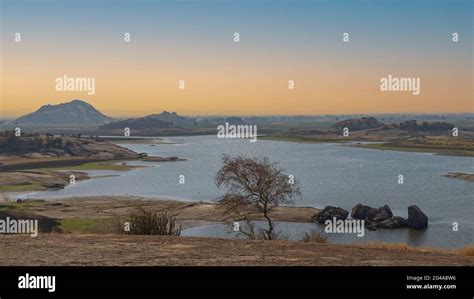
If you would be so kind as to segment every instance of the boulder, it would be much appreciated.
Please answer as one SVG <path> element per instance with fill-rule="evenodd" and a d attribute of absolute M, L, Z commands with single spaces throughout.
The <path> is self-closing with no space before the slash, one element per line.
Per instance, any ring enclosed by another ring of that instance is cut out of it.
<path fill-rule="evenodd" d="M 348 217 L 349 213 L 349 212 L 339 207 L 327 206 L 322 210 L 316 214 L 312 217 L 315 222 L 323 223 L 327 220 L 333 220 L 334 217 L 338 220 L 344 220 Z"/>
<path fill-rule="evenodd" d="M 407 225 L 407 220 L 403 218 L 398 216 L 394 216 L 393 218 L 389 218 L 384 220 L 377 223 L 377 227 L 386 228 L 397 228 L 406 227 Z"/>
<path fill-rule="evenodd" d="M 351 217 L 354 219 L 361 219 L 371 221 L 376 221 L 376 222 L 385 220 L 386 219 L 391 218 L 393 215 L 389 207 L 386 205 L 377 209 L 372 207 L 363 205 L 361 204 L 357 204 L 352 210 Z"/>
<path fill-rule="evenodd" d="M 373 214 L 374 216 L 376 212 L 374 208 L 360 204 L 358 204 L 352 208 L 351 217 L 354 219 L 369 219 L 369 216 L 373 217 Z"/>
<path fill-rule="evenodd" d="M 428 218 L 417 205 L 412 205 L 408 207 L 408 217 L 407 226 L 411 228 L 418 229 L 423 229 L 427 227 L 428 223 Z"/>
<path fill-rule="evenodd" d="M 374 221 L 378 221 L 376 222 L 383 221 L 389 219 L 391 219 L 393 215 L 389 206 L 388 205 L 384 205 L 384 206 L 379 208 L 377 213 L 376 213 L 372 219 Z"/>

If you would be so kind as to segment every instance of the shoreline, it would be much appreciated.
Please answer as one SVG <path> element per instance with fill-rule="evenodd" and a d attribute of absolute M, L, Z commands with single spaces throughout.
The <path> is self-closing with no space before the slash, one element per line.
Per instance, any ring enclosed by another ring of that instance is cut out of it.
<path fill-rule="evenodd" d="M 451 172 L 444 175 L 442 176 L 450 178 L 461 179 L 467 181 L 474 182 L 474 173 L 469 173 L 455 172 Z"/>
<path fill-rule="evenodd" d="M 161 197 L 115 196 L 87 196 L 85 197 L 73 197 L 47 200 L 37 199 L 30 199 L 19 202 L 5 201 L 1 203 L 3 212 L 20 212 L 26 215 L 35 215 L 58 220 L 60 224 L 65 223 L 70 226 L 70 220 L 94 222 L 99 226 L 105 226 L 98 230 L 105 232 L 111 227 L 107 227 L 108 222 L 121 221 L 133 214 L 139 213 L 145 210 L 149 212 L 166 212 L 172 215 L 176 215 L 177 221 L 185 229 L 204 225 L 234 221 L 234 217 L 217 208 L 215 203 L 209 202 L 192 202 L 175 200 Z M 311 219 L 320 209 L 309 207 L 286 206 L 277 208 L 269 214 L 274 221 L 305 223 L 314 223 Z M 248 209 L 244 211 L 251 220 L 266 220 L 263 216 L 254 209 Z"/>
<path fill-rule="evenodd" d="M 145 156 L 141 158 L 129 159 L 94 159 L 82 157 L 65 157 L 43 158 L 28 158 L 2 155 L 0 161 L 0 194 L 14 192 L 22 192 L 45 191 L 66 188 L 70 183 L 70 175 L 74 175 L 76 181 L 81 181 L 100 177 L 89 176 L 86 172 L 95 170 L 128 171 L 143 168 L 148 166 L 138 165 L 132 165 L 127 163 L 135 161 L 152 162 L 170 162 L 187 161 L 185 159 L 174 157 Z"/>
<path fill-rule="evenodd" d="M 318 144 L 322 143 L 333 144 L 338 144 L 344 146 L 367 149 L 386 150 L 403 152 L 424 153 L 431 153 L 434 155 L 468 157 L 474 157 L 474 148 L 465 149 L 461 148 L 457 149 L 456 148 L 431 145 L 399 144 L 390 139 L 362 139 L 355 138 L 353 137 L 349 138 L 330 136 L 276 136 L 266 135 L 259 138 L 265 140 L 283 142 L 310 143 Z M 371 144 L 356 144 L 359 142 L 371 142 Z M 349 144 L 351 143 L 357 143 L 355 144 Z"/>

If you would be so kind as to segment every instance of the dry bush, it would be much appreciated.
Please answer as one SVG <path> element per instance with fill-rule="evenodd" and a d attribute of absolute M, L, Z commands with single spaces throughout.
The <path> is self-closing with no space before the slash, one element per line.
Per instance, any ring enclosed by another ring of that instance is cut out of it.
<path fill-rule="evenodd" d="M 161 214 L 143 211 L 142 214 L 131 215 L 129 223 L 130 223 L 130 230 L 126 233 L 134 235 L 158 235 L 179 236 L 181 232 L 181 224 L 178 229 L 176 226 L 176 216 L 169 215 L 165 212 Z"/>

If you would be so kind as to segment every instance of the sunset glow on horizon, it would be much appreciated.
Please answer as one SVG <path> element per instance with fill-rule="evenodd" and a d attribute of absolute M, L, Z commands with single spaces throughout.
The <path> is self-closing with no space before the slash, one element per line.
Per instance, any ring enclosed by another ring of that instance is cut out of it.
<path fill-rule="evenodd" d="M 1 118 L 12 118 L 31 112 L 46 104 L 59 104 L 75 99 L 83 99 L 109 116 L 142 116 L 167 110 L 186 115 L 290 115 L 404 113 L 455 113 L 474 112 L 473 79 L 472 0 L 439 1 L 396 1 L 396 5 L 391 1 L 366 0 L 362 1 L 179 1 L 16 1 L 6 0 L 2 2 Z M 420 95 L 407 92 L 381 92 L 380 79 L 389 76 L 420 77 Z M 56 77 L 95 77 L 95 94 L 91 95 L 84 91 L 56 91 L 55 86 Z M 459 42 L 452 42 L 453 31 L 459 34 Z M 343 32 L 350 34 L 349 42 L 343 43 Z M 124 33 L 130 33 L 130 42 L 124 42 Z M 185 89 L 178 88 L 180 79 L 185 81 Z M 289 80 L 293 80 L 296 88 L 288 89 Z M 21 42 L 15 42 L 15 35 L 21 32 Z M 240 42 L 233 41 L 236 31 L 240 36 Z"/>

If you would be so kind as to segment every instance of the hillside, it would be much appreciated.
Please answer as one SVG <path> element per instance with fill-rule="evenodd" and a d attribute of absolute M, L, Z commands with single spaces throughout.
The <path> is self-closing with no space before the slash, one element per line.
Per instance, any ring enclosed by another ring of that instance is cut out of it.
<path fill-rule="evenodd" d="M 87 125 L 102 124 L 110 120 L 110 118 L 100 112 L 91 105 L 81 100 L 72 100 L 72 101 L 55 105 L 44 105 L 34 112 L 16 119 L 14 122 L 20 124 L 30 124 L 53 125 L 70 125 L 74 124 L 83 125 Z"/>
<path fill-rule="evenodd" d="M 338 122 L 334 125 L 335 128 L 339 130 L 346 127 L 351 131 L 357 131 L 378 128 L 383 128 L 387 126 L 373 117 L 361 117 L 363 118 L 353 119 L 349 119 Z"/>
<path fill-rule="evenodd" d="M 115 121 L 101 126 L 100 129 L 123 129 L 127 127 L 133 130 L 139 130 L 171 128 L 179 128 L 183 126 L 189 126 L 195 124 L 195 119 L 191 118 L 184 117 L 179 115 L 175 112 L 170 112 L 164 111 L 159 114 L 154 114 L 142 117 L 136 118 L 130 118 L 125 120 L 119 121 Z"/>
<path fill-rule="evenodd" d="M 53 136 L 49 134 L 37 134 L 18 137 L 14 136 L 12 131 L 6 131 L 0 134 L 0 154 L 28 157 L 79 157 L 99 159 L 131 159 L 138 158 L 139 154 L 127 149 L 108 142 L 104 142 L 91 138 L 86 138 L 63 136 Z"/>

